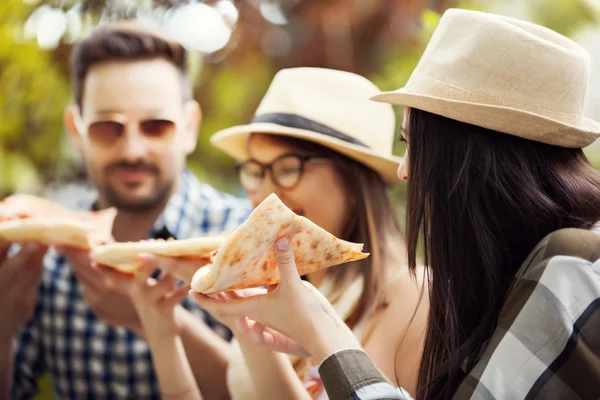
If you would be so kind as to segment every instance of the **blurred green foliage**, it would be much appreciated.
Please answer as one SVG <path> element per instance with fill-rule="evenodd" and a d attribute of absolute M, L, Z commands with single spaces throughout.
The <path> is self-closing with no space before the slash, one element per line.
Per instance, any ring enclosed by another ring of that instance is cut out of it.
<path fill-rule="evenodd" d="M 589 1 L 582 0 L 528 0 L 530 14 L 533 21 L 548 27 L 566 36 L 571 36 L 575 34 L 585 25 L 594 23 L 599 24 L 597 16 Z"/>
<path fill-rule="evenodd" d="M 67 78 L 57 70 L 52 60 L 52 54 L 38 48 L 37 43 L 19 43 L 15 41 L 29 10 L 22 0 L 3 0 L 0 6 L 0 88 L 0 187 L 0 194 L 18 190 L 29 191 L 38 189 L 42 183 L 51 179 L 63 161 L 67 161 L 62 156 L 61 142 L 63 110 L 69 95 L 69 88 Z"/>
<path fill-rule="evenodd" d="M 41 50 L 35 42 L 20 40 L 23 24 L 33 7 L 22 0 L 3 0 L 0 10 L 0 119 L 0 197 L 16 191 L 39 192 L 49 183 L 59 178 L 81 177 L 81 167 L 63 132 L 62 115 L 70 96 L 67 72 L 68 45 L 63 44 L 55 51 Z M 248 121 L 274 74 L 282 65 L 257 49 L 257 51 L 245 51 L 242 57 L 225 58 L 222 62 L 202 64 L 202 60 L 196 59 L 197 81 L 196 96 L 202 105 L 203 117 L 199 146 L 189 160 L 189 166 L 198 177 L 224 190 L 239 190 L 232 173 L 232 161 L 209 144 L 209 137 L 218 130 Z M 417 30 L 413 37 L 399 45 L 392 41 L 380 46 L 377 69 L 368 75 L 382 90 L 392 90 L 403 85 L 416 65 L 429 38 L 439 20 L 439 13 L 426 9 L 416 23 Z M 586 0 L 504 0 L 493 4 L 516 4 L 536 21 L 567 35 L 573 35 L 580 27 L 594 23 L 597 13 Z M 475 9 L 487 9 L 489 4 L 485 0 L 445 1 L 444 7 L 453 6 Z M 395 154 L 403 154 L 402 145 L 396 140 Z M 588 153 L 593 160 L 600 163 L 600 154 Z M 396 191 L 401 196 L 402 184 Z M 399 125 L 402 111 L 398 110 Z"/>
<path fill-rule="evenodd" d="M 276 71 L 265 58 L 258 56 L 247 56 L 242 65 L 227 64 L 218 68 L 212 65 L 205 66 L 199 74 L 196 92 L 202 108 L 203 117 L 198 145 L 195 151 L 188 160 L 188 166 L 199 179 L 210 183 L 223 190 L 239 190 L 238 185 L 233 176 L 232 161 L 228 156 L 214 148 L 210 143 L 210 137 L 217 131 L 239 124 L 248 122 Z"/>

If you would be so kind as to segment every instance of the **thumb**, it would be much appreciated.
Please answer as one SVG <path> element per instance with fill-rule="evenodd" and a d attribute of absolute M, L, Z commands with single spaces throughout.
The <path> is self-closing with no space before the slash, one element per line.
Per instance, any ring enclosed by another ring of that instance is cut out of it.
<path fill-rule="evenodd" d="M 295 262 L 293 250 L 290 241 L 286 236 L 276 241 L 274 251 L 280 276 L 280 285 L 294 285 L 301 281 Z"/>

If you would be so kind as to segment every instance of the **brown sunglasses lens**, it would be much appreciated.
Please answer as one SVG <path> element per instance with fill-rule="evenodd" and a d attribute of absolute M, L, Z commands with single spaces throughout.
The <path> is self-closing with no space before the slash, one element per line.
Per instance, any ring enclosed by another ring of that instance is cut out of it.
<path fill-rule="evenodd" d="M 88 131 L 88 135 L 91 141 L 101 144 L 106 145 L 114 143 L 116 141 L 123 135 L 125 128 L 123 124 L 118 122 L 112 121 L 100 121 L 90 124 Z"/>
<path fill-rule="evenodd" d="M 173 136 L 176 130 L 175 124 L 173 121 L 160 119 L 155 119 L 151 120 L 145 120 L 140 123 L 140 128 L 145 136 L 151 139 L 167 139 Z"/>
<path fill-rule="evenodd" d="M 125 127 L 122 123 L 114 121 L 99 121 L 91 124 L 88 129 L 88 134 L 91 140 L 102 145 L 110 145 L 117 141 L 125 132 Z M 171 138 L 176 131 L 176 127 L 173 121 L 158 119 L 140 121 L 139 131 L 147 138 L 154 140 L 162 140 Z"/>

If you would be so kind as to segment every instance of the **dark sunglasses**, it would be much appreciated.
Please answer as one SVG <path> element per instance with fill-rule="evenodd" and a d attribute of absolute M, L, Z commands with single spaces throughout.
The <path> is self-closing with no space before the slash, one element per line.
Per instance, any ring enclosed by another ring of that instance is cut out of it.
<path fill-rule="evenodd" d="M 87 134 L 90 140 L 95 143 L 105 146 L 112 145 L 126 134 L 126 125 L 122 122 L 111 120 L 106 120 L 102 121 L 95 121 L 89 124 L 84 130 L 84 134 Z M 139 131 L 144 137 L 153 141 L 168 141 L 174 136 L 177 130 L 175 121 L 164 119 L 146 119 L 137 121 Z"/>
<path fill-rule="evenodd" d="M 252 159 L 236 164 L 235 168 L 241 185 L 246 191 L 251 192 L 258 190 L 268 170 L 274 184 L 285 189 L 290 189 L 297 185 L 304 171 L 304 164 L 310 160 L 326 158 L 321 156 L 314 156 L 291 154 L 285 154 L 275 159 L 269 164 L 264 164 Z"/>

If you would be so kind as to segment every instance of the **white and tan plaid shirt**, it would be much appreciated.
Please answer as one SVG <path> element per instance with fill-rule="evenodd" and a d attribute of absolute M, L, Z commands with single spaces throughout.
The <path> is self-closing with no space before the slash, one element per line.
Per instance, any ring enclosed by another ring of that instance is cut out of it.
<path fill-rule="evenodd" d="M 600 236 L 590 231 L 568 229 L 555 232 L 544 239 L 533 251 L 518 272 L 508 294 L 495 331 L 476 366 L 470 371 L 454 395 L 455 399 L 499 400 L 534 399 L 600 399 Z M 331 355 L 322 362 L 319 371 L 331 400 L 350 400 L 383 399 L 410 400 L 406 392 L 387 383 L 364 352 L 357 350 L 343 350 Z"/>

